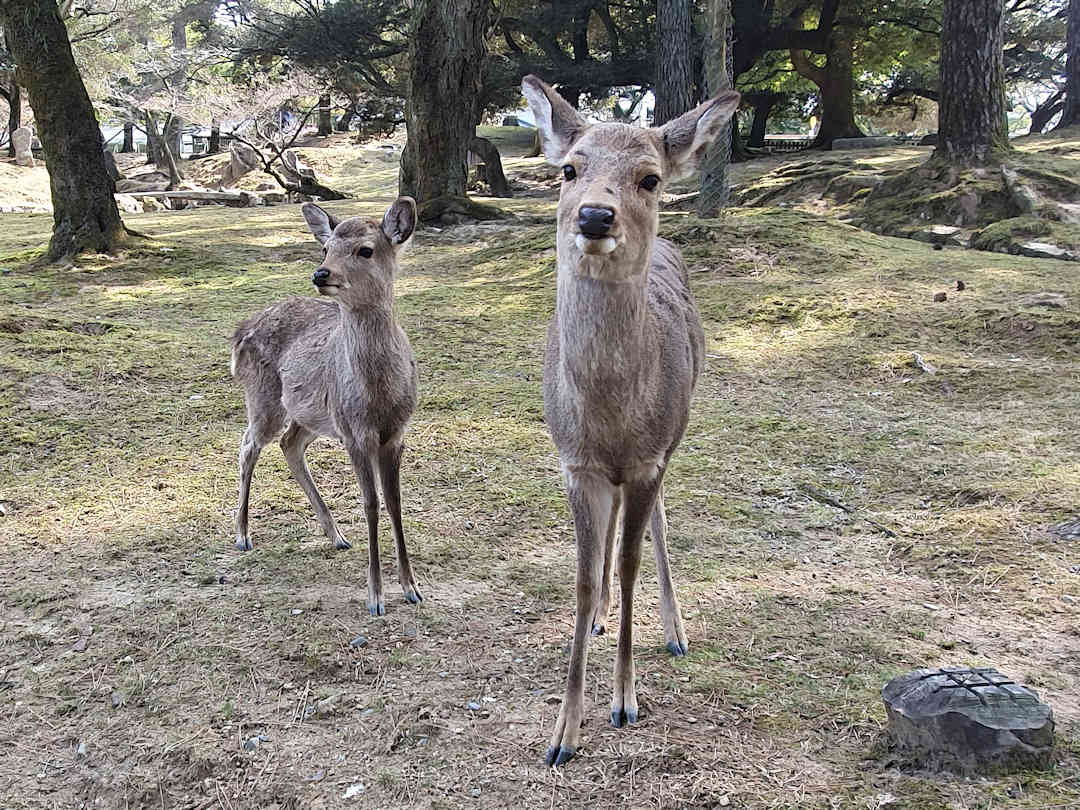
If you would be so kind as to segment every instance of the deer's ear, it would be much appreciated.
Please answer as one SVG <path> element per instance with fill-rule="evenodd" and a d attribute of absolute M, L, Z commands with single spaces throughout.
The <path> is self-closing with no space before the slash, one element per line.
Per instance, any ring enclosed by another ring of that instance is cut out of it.
<path fill-rule="evenodd" d="M 413 236 L 417 219 L 417 207 L 414 199 L 410 197 L 400 197 L 389 208 L 383 218 L 381 229 L 386 237 L 394 247 L 403 245 Z"/>
<path fill-rule="evenodd" d="M 528 75 L 522 79 L 522 91 L 534 116 L 541 138 L 544 153 L 549 163 L 558 165 L 587 127 L 587 123 L 569 103 L 551 87 L 534 75 Z"/>
<path fill-rule="evenodd" d="M 672 181 L 694 173 L 709 146 L 721 132 L 739 106 L 740 96 L 738 92 L 729 90 L 721 93 L 661 127 L 659 131 L 661 135 L 665 154 L 668 164 L 666 181 Z"/>
<path fill-rule="evenodd" d="M 313 203 L 305 203 L 302 207 L 302 212 L 310 230 L 320 244 L 324 245 L 330 238 L 339 221 L 319 206 Z"/>

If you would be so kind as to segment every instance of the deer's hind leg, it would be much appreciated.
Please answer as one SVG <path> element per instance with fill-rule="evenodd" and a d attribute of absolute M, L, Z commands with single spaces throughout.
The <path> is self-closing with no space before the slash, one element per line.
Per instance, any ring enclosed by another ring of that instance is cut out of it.
<path fill-rule="evenodd" d="M 408 557 L 403 530 L 401 513 L 400 478 L 400 464 L 403 446 L 400 436 L 380 447 L 378 455 L 379 473 L 383 495 L 391 523 L 395 542 L 396 556 L 400 583 L 407 601 L 414 604 L 422 603 L 423 599 Z"/>
<path fill-rule="evenodd" d="M 650 532 L 652 536 L 660 594 L 660 608 L 667 649 L 672 656 L 684 656 L 688 651 L 688 642 L 683 625 L 680 607 L 673 584 L 666 542 L 667 525 L 662 488 L 657 495 L 650 522 Z"/>
<path fill-rule="evenodd" d="M 610 609 L 614 561 L 615 544 L 619 523 L 619 514 L 622 501 L 621 490 L 616 488 L 611 510 L 611 514 L 608 524 L 604 547 L 603 579 L 600 600 L 593 619 L 592 628 L 593 635 L 602 635 L 606 632 L 608 616 Z"/>
<path fill-rule="evenodd" d="M 312 478 L 305 457 L 306 449 L 318 435 L 293 421 L 288 427 L 281 439 L 280 444 L 290 471 L 307 497 L 324 532 L 337 549 L 349 549 L 351 546 L 342 533 Z"/>
<path fill-rule="evenodd" d="M 235 547 L 242 552 L 253 549 L 249 534 L 249 514 L 250 492 L 254 469 L 263 447 L 271 441 L 283 428 L 284 412 L 280 404 L 280 392 L 271 386 L 265 391 L 247 391 L 247 408 L 249 423 L 242 439 L 239 454 L 239 483 L 238 506 L 235 524 L 236 532 Z"/>

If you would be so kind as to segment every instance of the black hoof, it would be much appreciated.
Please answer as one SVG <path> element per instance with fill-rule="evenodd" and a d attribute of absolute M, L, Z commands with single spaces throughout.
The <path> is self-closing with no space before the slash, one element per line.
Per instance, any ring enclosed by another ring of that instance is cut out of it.
<path fill-rule="evenodd" d="M 604 635 L 606 631 L 606 627 L 603 625 L 594 624 L 592 627 L 592 635 L 597 636 Z"/>
<path fill-rule="evenodd" d="M 385 615 L 385 608 L 383 604 L 369 605 L 369 612 L 371 616 L 380 616 Z"/>
<path fill-rule="evenodd" d="M 411 589 L 405 592 L 405 597 L 408 602 L 412 604 L 423 604 L 423 597 L 418 591 Z"/>
<path fill-rule="evenodd" d="M 249 538 L 238 538 L 235 543 L 235 548 L 240 551 L 247 551 L 252 550 L 253 546 Z"/>
<path fill-rule="evenodd" d="M 626 725 L 637 723 L 638 718 L 638 714 L 634 711 L 620 710 L 611 711 L 611 722 L 614 727 L 620 728 Z"/>
<path fill-rule="evenodd" d="M 545 760 L 548 767 L 558 767 L 569 761 L 575 754 L 575 749 L 570 749 L 563 747 L 559 747 L 551 746 L 547 751 Z"/>
<path fill-rule="evenodd" d="M 680 657 L 685 656 L 688 652 L 688 645 L 685 645 L 677 641 L 667 642 L 666 648 L 672 657 Z"/>
<path fill-rule="evenodd" d="M 351 545 L 348 541 L 343 538 L 338 538 L 335 542 L 335 549 L 340 550 L 346 550 L 351 549 Z"/>

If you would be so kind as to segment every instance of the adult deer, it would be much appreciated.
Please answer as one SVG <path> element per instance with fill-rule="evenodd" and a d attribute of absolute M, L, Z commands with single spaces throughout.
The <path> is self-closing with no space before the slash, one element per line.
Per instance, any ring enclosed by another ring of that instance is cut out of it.
<path fill-rule="evenodd" d="M 562 463 L 577 540 L 576 621 L 565 696 L 546 758 L 549 765 L 558 766 L 572 758 L 579 745 L 589 633 L 604 633 L 609 606 L 616 531 L 621 511 L 622 531 L 619 547 L 620 619 L 610 720 L 618 728 L 639 718 L 632 651 L 633 595 L 646 523 L 650 526 L 657 565 L 662 622 L 669 653 L 683 656 L 688 649 L 668 561 L 662 482 L 665 469 L 687 426 L 690 402 L 703 359 L 704 338 L 682 258 L 674 245 L 657 237 L 659 196 L 666 183 L 694 172 L 701 157 L 739 105 L 739 94 L 728 90 L 660 128 L 644 129 L 617 123 L 589 124 L 559 95 L 536 76 L 526 76 L 521 88 L 533 112 L 548 161 L 562 167 L 563 180 L 557 215 L 557 304 L 548 333 L 544 378 L 545 415 Z"/>
<path fill-rule="evenodd" d="M 380 224 L 357 217 L 339 221 L 314 203 L 304 204 L 302 212 L 315 238 L 323 247 L 325 257 L 311 279 L 321 295 L 331 299 L 294 297 L 278 303 L 239 325 L 232 339 L 232 375 L 245 386 L 248 425 L 240 449 L 239 507 L 236 520 L 237 549 L 252 549 L 248 531 L 249 496 L 253 471 L 262 447 L 283 433 L 280 444 L 291 472 L 307 496 L 325 533 L 338 549 L 350 548 L 310 475 L 304 456 L 307 447 L 318 436 L 329 436 L 342 441 L 360 483 L 365 505 L 369 544 L 368 608 L 372 615 L 384 615 L 385 609 L 379 558 L 376 477 L 380 479 L 393 530 L 400 581 L 407 601 L 417 604 L 423 600 L 407 556 L 401 518 L 399 473 L 404 430 L 417 402 L 417 375 L 409 341 L 392 316 L 393 286 L 399 254 L 412 235 L 416 224 L 416 204 L 407 196 L 394 201 Z"/>

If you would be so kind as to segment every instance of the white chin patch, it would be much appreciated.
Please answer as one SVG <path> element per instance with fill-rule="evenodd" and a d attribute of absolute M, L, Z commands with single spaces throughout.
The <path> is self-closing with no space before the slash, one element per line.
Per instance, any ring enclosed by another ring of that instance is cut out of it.
<path fill-rule="evenodd" d="M 615 250 L 616 246 L 616 240 L 612 237 L 604 237 L 600 239 L 591 239 L 587 238 L 582 234 L 578 234 L 575 239 L 575 243 L 578 249 L 587 254 L 598 255 L 604 255 L 609 254 Z"/>

